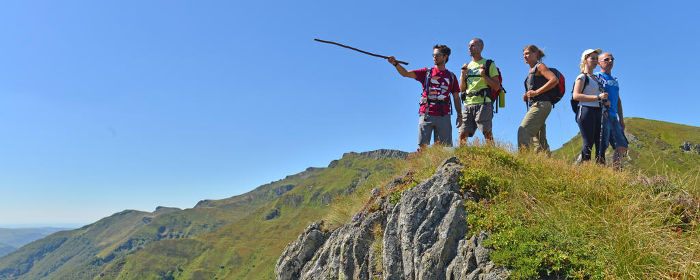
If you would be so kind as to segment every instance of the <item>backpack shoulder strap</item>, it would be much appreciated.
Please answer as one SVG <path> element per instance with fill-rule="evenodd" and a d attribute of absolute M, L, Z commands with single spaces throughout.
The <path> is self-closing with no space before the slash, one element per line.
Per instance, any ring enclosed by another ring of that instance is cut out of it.
<path fill-rule="evenodd" d="M 526 90 L 530 90 L 534 89 L 534 81 L 537 71 L 537 67 L 539 66 L 540 62 L 536 62 L 538 63 L 533 67 L 534 69 L 533 71 L 528 73 L 528 76 L 525 81 L 525 86 Z"/>
<path fill-rule="evenodd" d="M 425 81 L 424 86 L 424 91 L 427 93 L 425 94 L 429 94 L 429 85 L 432 69 L 432 67 L 428 67 L 426 73 Z"/>
<path fill-rule="evenodd" d="M 494 61 L 490 59 L 487 59 L 485 63 L 485 69 L 487 72 L 487 76 L 490 77 L 490 68 Z"/>
<path fill-rule="evenodd" d="M 589 79 L 590 79 L 587 74 L 582 73 L 580 74 L 583 74 L 583 80 L 582 78 L 584 85 L 583 83 L 582 92 L 589 83 Z M 573 93 L 573 88 L 572 91 Z M 577 77 L 578 79 L 578 76 Z"/>

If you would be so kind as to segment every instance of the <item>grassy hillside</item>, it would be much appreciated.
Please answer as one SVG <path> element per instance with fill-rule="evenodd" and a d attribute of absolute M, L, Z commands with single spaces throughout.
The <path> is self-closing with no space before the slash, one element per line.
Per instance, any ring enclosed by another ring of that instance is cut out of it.
<path fill-rule="evenodd" d="M 698 279 L 700 272 L 700 188 L 685 181 L 657 176 L 649 177 L 630 170 L 619 172 L 589 163 L 580 166 L 542 154 L 516 153 L 509 147 L 471 146 L 453 151 L 433 148 L 410 159 L 407 163 L 405 171 L 413 171 L 418 181 L 429 177 L 441 161 L 450 156 L 457 156 L 464 167 L 460 184 L 463 191 L 475 200 L 467 202 L 467 220 L 470 235 L 484 229 L 491 234 L 486 244 L 494 248 L 490 257 L 496 264 L 507 267 L 512 271 L 510 279 Z M 384 191 L 384 196 L 400 197 L 400 190 Z"/>
<path fill-rule="evenodd" d="M 697 185 L 700 172 L 700 154 L 696 151 L 684 151 L 679 147 L 686 142 L 690 142 L 694 144 L 700 144 L 700 127 L 696 127 L 640 118 L 626 118 L 626 135 L 630 143 L 629 148 L 629 157 L 625 159 L 625 168 L 642 172 L 650 176 L 661 175 L 668 177 L 680 177 Z M 574 161 L 580 152 L 582 144 L 581 136 L 577 135 L 559 149 L 553 152 L 554 157 L 565 159 L 570 162 Z M 606 157 L 610 163 L 612 150 L 608 148 Z"/>
<path fill-rule="evenodd" d="M 125 275 L 166 275 L 151 272 L 159 269 L 158 263 L 171 270 L 171 264 L 198 266 L 195 258 L 216 252 L 217 248 L 238 248 L 232 261 L 247 261 L 250 257 L 255 264 L 272 265 L 288 238 L 294 237 L 285 230 L 298 231 L 321 212 L 314 210 L 297 210 L 302 204 L 323 211 L 334 197 L 352 193 L 366 181 L 394 172 L 396 159 L 385 159 L 375 153 L 363 154 L 350 153 L 331 164 L 330 168 L 310 168 L 305 171 L 259 187 L 249 193 L 220 200 L 202 200 L 193 208 L 184 210 L 160 207 L 154 212 L 124 211 L 77 230 L 58 233 L 28 245 L 0 259 L 0 279 L 87 279 L 118 274 L 124 269 Z M 264 230 L 281 232 L 272 238 L 279 251 L 264 252 L 264 258 L 258 260 L 256 255 L 245 250 L 246 246 L 257 247 L 259 233 Z M 152 261 L 130 262 L 124 258 L 142 250 L 152 253 Z M 148 273 L 140 274 L 129 265 L 144 266 Z M 213 239 L 217 236 L 227 240 L 225 247 Z M 285 224 L 295 219 L 304 221 L 299 223 Z M 210 236 L 204 234 L 215 232 L 228 232 Z M 128 276 L 124 279 L 138 279 L 143 277 Z M 178 251 L 187 256 L 180 259 Z M 215 271 L 207 267 L 207 273 Z M 230 236 L 237 236 L 233 241 Z"/>
<path fill-rule="evenodd" d="M 285 246 L 294 239 L 310 222 L 321 218 L 329 212 L 329 205 L 334 199 L 341 200 L 351 196 L 356 192 L 365 193 L 370 186 L 374 186 L 396 174 L 399 160 L 375 159 L 363 157 L 359 154 L 346 154 L 340 161 L 331 163 L 331 167 L 310 176 L 292 190 L 280 196 L 270 203 L 258 209 L 240 220 L 227 225 L 216 231 L 190 239 L 154 243 L 138 252 L 110 265 L 97 279 L 273 279 L 273 270 L 275 262 Z M 270 213 L 280 213 L 270 220 Z"/>

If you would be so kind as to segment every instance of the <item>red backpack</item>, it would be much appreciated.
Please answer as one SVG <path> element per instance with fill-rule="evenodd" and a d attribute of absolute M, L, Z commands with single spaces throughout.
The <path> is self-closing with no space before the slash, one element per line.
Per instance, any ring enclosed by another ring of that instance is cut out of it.
<path fill-rule="evenodd" d="M 499 96 L 499 91 L 503 90 L 505 94 L 505 89 L 503 89 L 502 84 L 502 77 L 500 69 L 497 66 L 498 75 L 498 79 L 500 87 L 500 89 L 496 90 L 489 88 L 491 91 L 491 95 L 490 97 L 492 101 L 492 103 L 496 103 L 495 102 Z M 490 73 L 490 68 L 491 64 L 495 61 L 488 59 L 485 63 L 485 70 Z M 488 87 L 488 82 L 487 85 Z"/>

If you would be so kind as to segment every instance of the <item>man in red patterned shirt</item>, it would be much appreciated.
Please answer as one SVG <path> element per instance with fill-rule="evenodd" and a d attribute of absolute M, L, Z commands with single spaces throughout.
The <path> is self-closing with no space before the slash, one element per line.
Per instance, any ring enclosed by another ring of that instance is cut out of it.
<path fill-rule="evenodd" d="M 452 136 L 450 99 L 450 95 L 452 95 L 455 112 L 457 112 L 457 128 L 461 125 L 462 119 L 460 107 L 458 107 L 461 103 L 459 95 L 459 81 L 455 74 L 446 69 L 445 65 L 449 58 L 451 52 L 448 46 L 442 45 L 435 45 L 433 49 L 433 57 L 434 67 L 408 71 L 398 63 L 393 56 L 388 57 L 388 62 L 395 66 L 399 74 L 405 77 L 412 78 L 420 82 L 423 86 L 419 112 L 418 142 L 419 146 L 419 151 L 430 143 L 431 135 L 434 135 L 434 142 L 448 146 L 452 146 Z"/>

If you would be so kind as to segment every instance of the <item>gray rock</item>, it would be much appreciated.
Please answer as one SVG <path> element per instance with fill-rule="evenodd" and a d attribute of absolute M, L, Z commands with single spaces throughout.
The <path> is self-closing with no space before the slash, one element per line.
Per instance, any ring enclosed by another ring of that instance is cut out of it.
<path fill-rule="evenodd" d="M 700 144 L 695 144 L 688 141 L 685 141 L 680 147 L 680 149 L 686 152 L 697 152 L 699 155 L 700 153 Z"/>
<path fill-rule="evenodd" d="M 313 223 L 307 227 L 297 240 L 287 245 L 282 255 L 279 259 L 275 268 L 275 272 L 277 279 L 299 279 L 299 274 L 304 265 L 313 257 L 316 251 L 328 237 L 329 233 L 323 229 L 323 221 Z"/>
<path fill-rule="evenodd" d="M 483 245 L 483 241 L 489 238 L 485 232 L 482 232 L 478 235 L 474 235 L 468 240 L 461 240 L 457 251 L 457 255 L 449 265 L 446 272 L 446 279 L 451 280 L 473 280 L 477 279 L 481 280 L 490 279 L 494 280 L 507 279 L 510 273 L 507 269 L 495 266 L 489 259 L 489 254 L 491 250 Z"/>
<path fill-rule="evenodd" d="M 276 218 L 280 215 L 280 213 L 279 209 L 275 208 L 269 211 L 264 218 L 264 220 L 270 220 Z"/>
<path fill-rule="evenodd" d="M 390 203 L 390 197 L 373 192 L 372 204 L 380 207 L 374 212 L 358 214 L 351 222 L 334 230 L 329 234 L 321 230 L 320 221 L 308 227 L 296 241 L 289 244 L 278 261 L 275 270 L 277 279 L 432 279 L 505 279 L 508 275 L 507 269 L 496 267 L 488 258 L 490 250 L 481 244 L 487 237 L 485 233 L 469 238 L 465 237 L 468 230 L 464 203 L 467 198 L 460 191 L 461 166 L 456 157 L 444 161 L 437 169 L 434 176 L 403 192 L 398 203 Z M 404 184 L 413 177 L 411 173 L 396 179 L 385 187 L 389 190 Z"/>
<path fill-rule="evenodd" d="M 444 279 L 446 267 L 456 254 L 459 239 L 465 236 L 467 230 L 464 203 L 464 199 L 460 193 L 459 181 L 462 167 L 456 163 L 456 158 L 450 158 L 438 167 L 434 176 L 403 193 L 401 199 L 388 217 L 388 221 L 384 238 L 383 248 L 384 266 L 385 270 L 384 279 Z"/>

